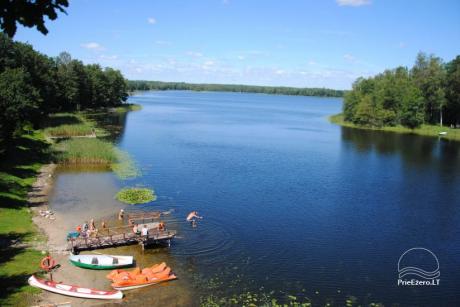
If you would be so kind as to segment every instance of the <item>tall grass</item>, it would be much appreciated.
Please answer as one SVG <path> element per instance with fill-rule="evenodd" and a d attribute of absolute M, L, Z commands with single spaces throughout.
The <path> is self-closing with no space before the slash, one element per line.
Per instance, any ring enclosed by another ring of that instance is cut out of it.
<path fill-rule="evenodd" d="M 57 146 L 57 150 L 60 152 L 58 155 L 60 161 L 65 164 L 75 164 L 79 163 L 86 164 L 105 164 L 109 165 L 117 161 L 117 155 L 113 145 L 109 142 L 94 138 L 82 138 L 80 139 L 72 139 L 60 142 Z"/>
<path fill-rule="evenodd" d="M 82 116 L 78 114 L 66 113 L 51 114 L 45 124 L 48 127 L 44 129 L 45 134 L 52 137 L 61 137 L 84 136 L 91 135 L 95 128 L 95 124 L 93 122 L 89 121 Z"/>
<path fill-rule="evenodd" d="M 84 136 L 91 135 L 93 130 L 93 126 L 87 123 L 81 123 L 83 124 L 63 125 L 56 127 L 46 128 L 45 131 L 46 134 L 53 137 L 65 137 L 80 136 Z"/>
<path fill-rule="evenodd" d="M 122 113 L 130 111 L 137 111 L 142 109 L 142 106 L 138 104 L 131 104 L 126 103 L 114 108 L 113 110 L 118 113 Z"/>

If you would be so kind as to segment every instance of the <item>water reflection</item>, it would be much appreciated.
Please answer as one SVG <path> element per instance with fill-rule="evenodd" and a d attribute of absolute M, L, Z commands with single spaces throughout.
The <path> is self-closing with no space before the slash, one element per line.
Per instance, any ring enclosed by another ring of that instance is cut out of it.
<path fill-rule="evenodd" d="M 398 154 L 404 162 L 405 166 L 423 169 L 431 165 L 436 165 L 439 170 L 445 174 L 457 174 L 457 171 L 460 166 L 460 146 L 458 146 L 458 142 L 437 138 L 406 134 L 350 128 L 346 127 L 341 127 L 341 134 L 344 146 L 348 147 L 350 146 L 359 152 L 366 153 L 374 152 L 385 155 Z"/>

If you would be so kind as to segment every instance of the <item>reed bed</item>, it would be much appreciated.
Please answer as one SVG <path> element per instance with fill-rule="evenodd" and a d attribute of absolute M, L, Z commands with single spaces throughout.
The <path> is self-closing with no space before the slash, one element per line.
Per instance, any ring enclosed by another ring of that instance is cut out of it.
<path fill-rule="evenodd" d="M 130 111 L 137 111 L 142 109 L 142 106 L 138 104 L 121 104 L 123 105 L 114 108 L 114 111 L 118 113 L 122 113 Z"/>
<path fill-rule="evenodd" d="M 61 153 L 58 156 L 61 163 L 68 164 L 105 164 L 109 165 L 117 161 L 117 156 L 113 144 L 109 142 L 94 138 L 84 138 L 80 139 L 72 139 L 60 142 L 57 146 L 57 150 Z"/>
<path fill-rule="evenodd" d="M 63 125 L 56 127 L 46 128 L 45 131 L 46 134 L 52 137 L 66 137 L 83 136 L 87 136 L 92 134 L 93 130 L 93 126 L 87 123 L 83 123 L 81 124 Z"/>
<path fill-rule="evenodd" d="M 46 123 L 47 128 L 44 129 L 45 134 L 52 137 L 66 137 L 83 136 L 87 136 L 92 135 L 95 130 L 95 123 L 86 119 L 86 118 L 79 114 L 65 113 L 59 113 L 50 115 Z"/>

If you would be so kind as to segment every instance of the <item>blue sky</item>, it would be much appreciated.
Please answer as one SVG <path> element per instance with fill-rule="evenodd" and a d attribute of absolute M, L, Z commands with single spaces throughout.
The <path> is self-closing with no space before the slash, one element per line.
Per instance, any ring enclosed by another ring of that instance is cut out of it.
<path fill-rule="evenodd" d="M 30 43 L 38 50 L 54 57 L 62 51 L 69 51 L 74 58 L 82 59 L 85 63 L 96 63 L 117 68 L 129 79 L 196 82 L 201 83 L 227 83 L 349 89 L 354 79 L 360 76 L 368 76 L 399 65 L 411 67 L 418 51 L 433 53 L 447 61 L 460 54 L 460 1 L 456 0 L 288 0 L 196 0 L 130 1 L 104 0 L 71 0 L 66 15 L 61 14 L 57 20 L 46 22 L 50 33 L 45 36 L 34 29 L 20 27 L 14 39 Z"/>

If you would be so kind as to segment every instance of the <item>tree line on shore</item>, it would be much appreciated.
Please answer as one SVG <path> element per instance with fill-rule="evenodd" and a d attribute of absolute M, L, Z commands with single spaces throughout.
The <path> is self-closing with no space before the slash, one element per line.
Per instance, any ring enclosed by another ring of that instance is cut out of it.
<path fill-rule="evenodd" d="M 436 124 L 454 126 L 460 125 L 460 56 L 445 64 L 441 58 L 423 53 L 419 53 L 412 68 L 400 67 L 391 70 L 387 70 L 373 77 L 365 78 L 358 78 L 354 83 L 351 91 L 347 92 L 344 97 L 343 113 L 345 121 L 364 126 L 377 127 L 402 125 L 413 129 L 423 124 Z"/>
<path fill-rule="evenodd" d="M 48 114 L 55 112 L 82 110 L 89 108 L 110 107 L 119 105 L 127 100 L 127 83 L 120 71 L 109 68 L 103 68 L 96 64 L 85 65 L 80 61 L 71 58 L 70 54 L 63 52 L 56 58 L 49 57 L 33 49 L 31 45 L 14 41 L 4 34 L 0 34 L 0 151 L 5 146 L 5 142 L 10 139 L 26 125 L 37 127 Z"/>
<path fill-rule="evenodd" d="M 130 80 L 128 83 L 128 87 L 130 91 L 143 90 L 180 90 L 203 91 L 241 92 L 254 93 L 277 94 L 307 96 L 340 97 L 344 96 L 344 91 L 324 88 L 306 88 L 284 87 L 245 85 L 223 84 L 202 84 L 179 82 L 143 81 L 145 80 Z"/>

